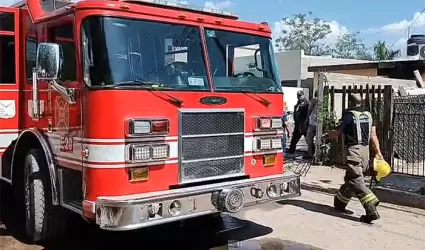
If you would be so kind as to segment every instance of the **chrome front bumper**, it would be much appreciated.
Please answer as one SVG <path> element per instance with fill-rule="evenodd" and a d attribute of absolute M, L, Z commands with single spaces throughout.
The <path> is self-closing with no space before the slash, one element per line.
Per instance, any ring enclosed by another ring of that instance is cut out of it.
<path fill-rule="evenodd" d="M 227 212 L 234 213 L 243 208 L 252 206 L 268 202 L 281 200 L 301 195 L 300 186 L 300 176 L 293 173 L 284 173 L 286 174 L 256 178 L 192 187 L 142 194 L 124 196 L 106 197 L 98 197 L 96 204 L 96 223 L 103 229 L 117 231 L 131 230 L 200 216 L 220 212 Z"/>

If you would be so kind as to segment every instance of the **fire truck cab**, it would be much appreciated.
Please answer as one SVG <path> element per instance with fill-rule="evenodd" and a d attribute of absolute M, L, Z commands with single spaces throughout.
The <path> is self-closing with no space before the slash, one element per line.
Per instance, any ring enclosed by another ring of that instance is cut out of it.
<path fill-rule="evenodd" d="M 285 171 L 282 150 L 282 127 L 283 95 L 275 63 L 270 29 L 267 24 L 247 23 L 229 13 L 159 0 L 117 1 L 85 1 L 75 2 L 48 0 L 28 0 L 9 7 L 0 7 L 0 179 L 12 187 L 15 202 L 16 210 L 24 216 L 27 236 L 34 241 L 46 241 L 61 236 L 66 224 L 64 212 L 70 210 L 108 230 L 129 230 L 223 212 L 235 213 L 247 207 L 300 195 L 299 175 Z"/>

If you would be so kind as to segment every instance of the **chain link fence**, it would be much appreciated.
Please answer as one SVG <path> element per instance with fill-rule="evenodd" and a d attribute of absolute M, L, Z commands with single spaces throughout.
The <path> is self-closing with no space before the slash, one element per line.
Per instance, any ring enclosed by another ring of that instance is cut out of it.
<path fill-rule="evenodd" d="M 425 95 L 418 95 L 414 96 L 402 96 L 394 97 L 393 106 L 392 134 L 393 150 L 393 157 L 392 166 L 394 172 L 414 175 L 425 176 Z"/>

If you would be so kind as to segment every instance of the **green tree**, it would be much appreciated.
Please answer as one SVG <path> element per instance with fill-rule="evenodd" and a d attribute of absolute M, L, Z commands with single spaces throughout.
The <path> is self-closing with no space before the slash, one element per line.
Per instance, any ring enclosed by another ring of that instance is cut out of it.
<path fill-rule="evenodd" d="M 286 17 L 282 19 L 283 22 L 286 27 L 281 30 L 281 35 L 275 39 L 275 45 L 279 51 L 288 50 L 298 50 L 302 49 L 306 55 L 324 55 L 330 53 L 330 48 L 323 40 L 331 31 L 330 26 L 322 19 L 313 16 L 311 11 L 307 13 L 296 14 L 291 17 Z"/>
<path fill-rule="evenodd" d="M 385 42 L 386 41 L 378 41 L 378 42 L 374 44 L 373 49 L 374 55 L 374 59 L 378 61 L 383 60 L 391 60 L 400 55 L 400 50 L 393 50 L 390 48 L 388 48 Z"/>
<path fill-rule="evenodd" d="M 360 37 L 359 32 L 354 32 L 352 33 L 345 33 L 339 36 L 333 48 L 332 53 L 333 57 L 338 58 L 354 59 L 365 60 L 373 60 L 373 56 L 369 53 L 368 49 L 363 42 L 363 39 Z"/>

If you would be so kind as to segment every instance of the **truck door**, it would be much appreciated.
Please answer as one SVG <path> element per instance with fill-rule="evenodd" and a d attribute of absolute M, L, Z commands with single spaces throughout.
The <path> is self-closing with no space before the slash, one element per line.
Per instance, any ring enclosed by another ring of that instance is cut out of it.
<path fill-rule="evenodd" d="M 18 111 L 20 107 L 19 98 L 19 66 L 19 57 L 18 48 L 20 36 L 19 25 L 19 9 L 14 8 L 0 7 L 0 180 L 10 182 L 10 168 L 6 167 L 6 157 L 2 156 L 11 149 L 10 145 L 13 140 L 17 138 L 19 129 L 19 113 Z"/>

